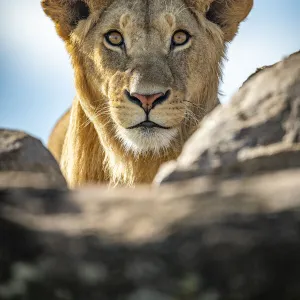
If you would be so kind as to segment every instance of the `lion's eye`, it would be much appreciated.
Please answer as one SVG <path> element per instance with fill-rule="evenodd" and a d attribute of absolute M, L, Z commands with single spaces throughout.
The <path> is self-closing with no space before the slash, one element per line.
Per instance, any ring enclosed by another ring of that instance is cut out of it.
<path fill-rule="evenodd" d="M 184 45 L 190 40 L 191 36 L 187 31 L 181 30 L 179 30 L 175 32 L 172 38 L 172 46 L 180 46 Z"/>
<path fill-rule="evenodd" d="M 108 43 L 113 46 L 122 46 L 124 43 L 124 39 L 121 33 L 117 31 L 109 31 L 109 32 L 105 34 L 105 38 L 107 42 Z"/>

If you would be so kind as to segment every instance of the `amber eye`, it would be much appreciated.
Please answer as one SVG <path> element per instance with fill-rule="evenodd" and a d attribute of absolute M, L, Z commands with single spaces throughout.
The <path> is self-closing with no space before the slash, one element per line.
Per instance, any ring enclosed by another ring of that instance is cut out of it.
<path fill-rule="evenodd" d="M 179 30 L 175 32 L 172 38 L 172 46 L 180 46 L 184 45 L 190 40 L 191 36 L 187 31 L 181 30 Z"/>
<path fill-rule="evenodd" d="M 124 43 L 124 39 L 121 33 L 117 31 L 109 31 L 109 32 L 105 34 L 105 38 L 107 42 L 108 43 L 113 46 L 122 46 Z"/>

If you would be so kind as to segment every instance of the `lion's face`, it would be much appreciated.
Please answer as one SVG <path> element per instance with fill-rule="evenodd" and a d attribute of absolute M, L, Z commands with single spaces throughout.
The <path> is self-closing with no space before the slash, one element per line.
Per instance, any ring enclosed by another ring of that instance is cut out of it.
<path fill-rule="evenodd" d="M 113 121 L 117 137 L 121 140 L 124 145 L 135 152 L 154 151 L 169 147 L 180 132 L 181 127 L 185 125 L 185 121 L 197 119 L 194 106 L 201 106 L 194 94 L 200 91 L 210 82 L 209 78 L 217 76 L 218 65 L 223 48 L 220 30 L 213 23 L 207 31 L 208 21 L 201 15 L 196 16 L 182 0 L 163 1 L 159 0 L 152 1 L 136 0 L 117 0 L 100 17 L 98 21 L 87 35 L 79 50 L 85 64 L 89 78 L 95 88 L 103 94 L 107 102 L 107 112 Z M 211 38 L 211 30 L 215 30 L 216 38 Z"/>
<path fill-rule="evenodd" d="M 83 72 L 87 82 L 94 90 L 93 97 L 80 97 L 84 107 L 94 107 L 89 117 L 104 128 L 109 120 L 110 130 L 125 147 L 135 153 L 156 152 L 172 146 L 173 142 L 190 133 L 204 116 L 216 103 L 218 82 L 220 73 L 219 65 L 224 54 L 225 42 L 231 39 L 235 33 L 239 22 L 247 15 L 252 5 L 252 0 L 166 0 L 43 0 L 44 9 L 56 22 L 59 34 L 66 40 L 78 69 Z M 233 19 L 225 21 L 220 17 L 229 15 Z M 77 82 L 77 90 L 83 89 L 81 82 Z M 232 13 L 232 8 L 239 14 L 238 18 Z M 76 23 L 77 16 L 82 21 Z"/>

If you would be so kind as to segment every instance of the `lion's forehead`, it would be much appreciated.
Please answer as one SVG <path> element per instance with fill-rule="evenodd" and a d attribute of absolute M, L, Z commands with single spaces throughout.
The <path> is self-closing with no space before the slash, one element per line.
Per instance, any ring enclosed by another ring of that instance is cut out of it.
<path fill-rule="evenodd" d="M 118 7 L 122 9 L 126 8 L 136 13 L 140 16 L 150 16 L 156 13 L 158 13 L 162 11 L 168 11 L 181 7 L 187 6 L 184 0 L 115 0 L 110 2 L 110 8 L 113 8 Z"/>
<path fill-rule="evenodd" d="M 190 25 L 196 21 L 190 11 L 190 7 L 182 0 L 116 0 L 104 10 L 101 20 L 106 26 L 118 26 L 124 15 L 128 16 L 128 21 L 134 25 L 134 29 L 138 30 L 149 31 L 152 29 L 163 29 L 166 25 L 162 16 L 172 15 L 177 26 Z"/>

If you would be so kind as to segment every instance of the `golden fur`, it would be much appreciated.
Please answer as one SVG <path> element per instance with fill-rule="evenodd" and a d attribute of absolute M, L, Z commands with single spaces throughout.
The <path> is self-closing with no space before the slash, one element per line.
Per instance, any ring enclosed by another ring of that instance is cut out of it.
<path fill-rule="evenodd" d="M 226 48 L 226 43 L 232 40 L 238 29 L 239 23 L 246 18 L 252 7 L 254 0 L 63 0 L 43 0 L 42 5 L 45 11 L 55 22 L 58 33 L 63 39 L 71 56 L 74 69 L 77 94 L 71 109 L 57 125 L 50 138 L 49 148 L 60 162 L 64 174 L 71 187 L 91 183 L 108 182 L 112 184 L 122 184 L 131 185 L 151 182 L 161 164 L 178 156 L 185 142 L 195 130 L 202 118 L 218 104 L 218 87 L 221 71 L 221 64 Z M 149 129 L 129 128 L 145 120 L 145 113 L 142 108 L 128 100 L 123 91 L 137 92 L 141 94 L 153 94 L 170 90 L 170 98 L 153 108 L 148 116 L 150 120 L 169 129 L 155 128 Z M 187 44 L 170 50 L 170 41 L 174 32 L 179 29 L 188 31 L 192 37 Z M 117 30 L 123 34 L 126 44 L 126 48 L 115 47 L 108 44 L 103 36 L 110 30 Z"/>

